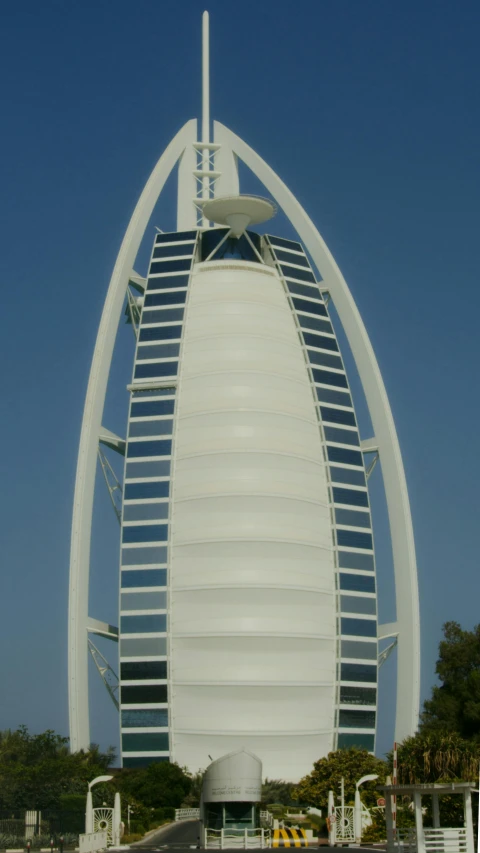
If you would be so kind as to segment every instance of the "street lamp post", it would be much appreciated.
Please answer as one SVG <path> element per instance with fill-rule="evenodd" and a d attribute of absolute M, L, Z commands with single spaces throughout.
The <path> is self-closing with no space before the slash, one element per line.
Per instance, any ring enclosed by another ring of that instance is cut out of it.
<path fill-rule="evenodd" d="M 364 776 L 356 783 L 354 815 L 354 823 L 356 843 L 361 844 L 362 828 L 362 807 L 359 788 L 364 783 L 368 781 L 373 781 L 378 779 L 378 774 L 369 774 Z"/>

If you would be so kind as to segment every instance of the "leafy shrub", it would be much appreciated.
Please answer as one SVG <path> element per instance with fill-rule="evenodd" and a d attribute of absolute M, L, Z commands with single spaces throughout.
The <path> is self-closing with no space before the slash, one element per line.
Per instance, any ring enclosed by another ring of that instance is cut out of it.
<path fill-rule="evenodd" d="M 122 839 L 122 844 L 128 845 L 136 842 L 142 840 L 143 836 L 143 835 L 135 833 L 131 833 L 131 834 L 124 835 Z"/>
<path fill-rule="evenodd" d="M 386 841 L 386 825 L 385 818 L 377 813 L 372 816 L 373 820 L 372 824 L 362 833 L 362 843 L 369 843 Z"/>
<path fill-rule="evenodd" d="M 175 808 L 171 806 L 165 806 L 163 809 L 164 814 L 164 818 L 170 820 L 174 820 L 175 818 Z"/>
<path fill-rule="evenodd" d="M 131 830 L 133 834 L 139 834 L 142 836 L 144 835 L 146 830 L 145 829 L 144 825 L 136 821 L 131 821 Z"/>

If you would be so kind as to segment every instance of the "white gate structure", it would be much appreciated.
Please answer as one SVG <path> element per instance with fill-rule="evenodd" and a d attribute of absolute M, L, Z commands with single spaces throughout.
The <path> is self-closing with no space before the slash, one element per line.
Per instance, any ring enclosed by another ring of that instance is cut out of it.
<path fill-rule="evenodd" d="M 230 849 L 234 848 L 247 849 L 263 849 L 271 846 L 271 833 L 269 829 L 261 828 L 256 828 L 234 829 L 230 828 L 214 829 L 208 828 L 205 832 L 205 849 Z"/>
<path fill-rule="evenodd" d="M 355 841 L 354 806 L 340 806 L 335 808 L 334 816 L 335 814 L 335 839 L 336 843 L 351 843 Z"/>
<path fill-rule="evenodd" d="M 113 827 L 114 809 L 112 808 L 103 807 L 93 809 L 93 829 L 94 833 L 101 832 L 106 832 L 107 836 L 107 844 L 113 844 Z"/>

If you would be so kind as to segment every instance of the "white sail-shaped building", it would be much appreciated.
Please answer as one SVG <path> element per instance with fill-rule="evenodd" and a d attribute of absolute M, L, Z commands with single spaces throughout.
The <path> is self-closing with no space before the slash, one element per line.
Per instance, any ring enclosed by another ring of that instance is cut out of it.
<path fill-rule="evenodd" d="M 119 708 L 123 766 L 133 767 L 167 759 L 196 770 L 214 758 L 242 747 L 260 756 L 267 777 L 297 780 L 311 769 L 312 762 L 333 749 L 357 745 L 374 752 L 377 702 L 378 639 L 391 639 L 379 658 L 382 662 L 398 640 L 396 737 L 400 740 L 416 730 L 419 704 L 419 618 L 415 554 L 408 495 L 397 436 L 381 375 L 362 320 L 340 271 L 311 220 L 281 180 L 244 141 L 216 121 L 211 142 L 208 94 L 208 18 L 204 16 L 204 109 L 200 139 L 196 119 L 186 123 L 162 155 L 141 196 L 126 233 L 110 283 L 93 358 L 80 443 L 73 517 L 70 584 L 69 693 L 71 746 L 75 749 L 89 746 L 88 648 Z M 98 454 L 112 495 L 122 490 L 119 628 L 88 618 L 88 589 L 93 498 Z M 367 482 L 372 463 L 381 458 L 395 567 L 397 622 L 378 626 L 374 550 Z M 116 436 L 101 423 L 114 340 L 126 301 L 137 339 L 133 376 L 125 378 L 131 396 L 127 436 Z M 178 231 L 155 235 L 147 276 L 135 273 L 135 258 L 163 184 L 178 164 Z M 375 436 L 360 436 L 348 379 L 328 307 L 333 304 L 345 332 L 363 385 Z M 274 218 L 258 234 L 255 225 L 274 214 L 273 202 L 240 195 L 237 159 L 249 167 L 291 221 L 299 240 L 276 234 Z M 92 643 L 94 633 L 119 641 L 119 680 Z M 101 447 L 109 446 L 125 457 L 123 484 L 117 483 Z"/>

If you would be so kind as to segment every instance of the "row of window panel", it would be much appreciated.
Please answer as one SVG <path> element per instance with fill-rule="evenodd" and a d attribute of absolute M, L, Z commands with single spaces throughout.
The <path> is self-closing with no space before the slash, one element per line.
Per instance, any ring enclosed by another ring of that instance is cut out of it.
<path fill-rule="evenodd" d="M 376 705 L 376 700 L 377 692 L 375 688 L 356 687 L 354 686 L 342 686 L 340 689 L 340 703 L 343 704 L 366 705 Z"/>
<path fill-rule="evenodd" d="M 189 243 L 183 243 L 179 245 L 155 245 L 153 252 L 153 259 L 168 258 L 182 256 L 187 256 L 192 257 L 195 245 L 193 241 Z"/>
<path fill-rule="evenodd" d="M 368 597 L 341 595 L 340 600 L 340 605 L 342 613 L 356 613 L 370 615 L 376 615 L 376 599 Z M 127 598 L 133 596 L 126 596 Z"/>
<path fill-rule="evenodd" d="M 339 568 L 354 569 L 365 571 L 374 571 L 374 558 L 373 554 L 364 554 L 357 552 L 344 551 L 340 550 L 338 552 L 338 564 Z"/>
<path fill-rule="evenodd" d="M 342 662 L 340 673 L 342 682 L 366 682 L 377 683 L 377 665 L 349 663 Z"/>
<path fill-rule="evenodd" d="M 340 546 L 369 550 L 373 550 L 373 539 L 371 534 L 357 531 L 351 531 L 336 529 L 337 544 Z"/>
<path fill-rule="evenodd" d="M 120 638 L 120 653 L 122 658 L 131 657 L 156 657 L 167 654 L 167 637 L 132 637 L 130 638 Z"/>
<path fill-rule="evenodd" d="M 295 251 L 304 254 L 302 245 L 298 242 L 289 240 L 284 238 L 277 237 L 272 235 L 267 235 L 269 241 L 272 245 L 273 248 L 280 247 L 289 250 Z"/>
<path fill-rule="evenodd" d="M 375 711 L 359 710 L 354 710 L 340 709 L 339 714 L 339 728 L 363 728 L 370 729 L 375 728 L 376 716 Z"/>
<path fill-rule="evenodd" d="M 168 524 L 149 524 L 138 526 L 124 526 L 122 532 L 122 542 L 127 544 L 156 542 L 168 540 Z"/>
<path fill-rule="evenodd" d="M 124 754 L 122 761 L 123 767 L 132 769 L 169 761 L 169 756 L 153 756 L 145 754 L 145 757 L 130 757 Z"/>
<path fill-rule="evenodd" d="M 359 435 L 357 430 L 350 430 L 329 426 L 324 427 L 325 438 L 327 442 L 333 442 L 341 444 L 355 445 L 358 446 L 360 445 Z"/>
<path fill-rule="evenodd" d="M 317 283 L 307 283 L 303 284 L 299 282 L 291 281 L 287 281 L 287 284 L 290 294 L 294 294 L 300 296 L 319 300 L 323 302 L 323 299 L 318 287 Z"/>
<path fill-rule="evenodd" d="M 340 590 L 350 591 L 375 593 L 375 579 L 372 575 L 354 574 L 339 572 L 339 582 Z M 361 556 L 366 556 L 362 554 Z"/>
<path fill-rule="evenodd" d="M 169 477 L 171 468 L 171 460 L 165 459 L 153 461 L 151 460 L 135 462 L 128 462 L 126 466 L 126 479 L 136 479 L 158 477 Z M 161 497 L 164 495 L 152 495 L 152 497 Z"/>
<path fill-rule="evenodd" d="M 121 705 L 130 704 L 149 704 L 166 703 L 168 700 L 168 692 L 166 683 L 159 685 L 143 685 L 121 686 Z"/>
<path fill-rule="evenodd" d="M 137 500 L 169 497 L 170 488 L 170 481 L 151 481 L 153 482 L 131 483 L 126 483 L 124 490 L 124 500 Z"/>
<path fill-rule="evenodd" d="M 315 283 L 316 280 L 314 275 L 310 269 L 298 269 L 287 265 L 281 262 L 280 266 L 282 273 L 285 278 L 290 278 L 297 279 L 303 281 Z"/>
<path fill-rule="evenodd" d="M 345 635 L 376 638 L 377 632 L 376 620 L 372 619 L 359 619 L 351 617 L 341 617 L 341 634 Z"/>
<path fill-rule="evenodd" d="M 320 408 L 321 416 L 324 421 L 350 426 L 356 427 L 356 422 L 355 415 L 353 411 L 346 410 L 323 406 L 321 404 Z"/>
<path fill-rule="evenodd" d="M 166 614 L 147 614 L 141 615 L 121 616 L 121 634 L 140 633 L 164 633 L 166 630 Z"/>
<path fill-rule="evenodd" d="M 168 361 L 166 362 L 160 362 L 137 364 L 134 373 L 134 379 L 173 377 L 177 376 L 178 370 L 178 361 Z"/>
<path fill-rule="evenodd" d="M 351 468 L 340 467 L 336 465 L 330 465 L 329 468 L 330 474 L 330 478 L 333 483 L 341 483 L 362 486 L 366 486 L 366 479 L 364 470 L 353 469 Z"/>
<path fill-rule="evenodd" d="M 323 316 L 328 318 L 327 310 L 323 302 L 316 301 L 309 301 L 299 297 L 293 296 L 292 299 L 293 304 L 296 310 Z"/>
<path fill-rule="evenodd" d="M 188 286 L 189 278 L 189 274 L 185 275 L 178 275 L 148 277 L 147 286 L 147 293 L 154 291 Z"/>
<path fill-rule="evenodd" d="M 350 504 L 356 506 L 365 507 L 369 507 L 368 498 L 368 492 L 365 490 L 356 490 L 333 486 L 332 490 L 334 503 L 339 504 Z"/>
<path fill-rule="evenodd" d="M 137 709 L 123 710 L 121 713 L 121 728 L 155 728 L 168 727 L 168 709 Z M 354 688 L 345 688 L 348 689 L 356 689 Z"/>
<path fill-rule="evenodd" d="M 180 351 L 180 342 L 176 343 L 171 343 L 152 345 L 145 345 L 139 346 L 137 350 L 136 363 L 153 359 L 172 358 L 178 358 Z"/>
<path fill-rule="evenodd" d="M 349 393 L 324 387 L 317 385 L 316 390 L 317 399 L 321 402 L 329 403 L 349 408 L 353 408 L 352 401 Z"/>
<path fill-rule="evenodd" d="M 159 293 L 151 293 L 146 295 L 144 302 L 144 313 L 142 319 L 143 322 L 147 314 L 145 310 L 153 307 L 184 304 L 186 301 L 187 289 L 183 289 L 181 290 L 166 290 Z"/>
<path fill-rule="evenodd" d="M 345 374 L 329 371 L 314 367 L 312 369 L 312 373 L 315 383 L 327 385 L 348 389 L 348 383 Z"/>
<path fill-rule="evenodd" d="M 167 661 L 142 661 L 140 662 L 122 662 L 120 666 L 120 677 L 122 681 L 142 680 L 167 679 Z"/>
<path fill-rule="evenodd" d="M 153 324 L 166 323 L 170 323 L 179 321 L 183 321 L 184 315 L 184 308 L 171 307 L 173 308 L 167 308 L 160 310 L 151 310 L 142 312 L 142 319 L 141 324 L 143 328 Z"/>
<path fill-rule="evenodd" d="M 330 353 L 311 350 L 310 349 L 306 351 L 310 364 L 315 364 L 340 370 L 343 370 L 343 364 L 340 356 Z M 328 340 L 334 340 L 329 338 Z"/>
<path fill-rule="evenodd" d="M 374 744 L 375 738 L 373 734 L 351 733 L 338 733 L 337 749 L 348 749 L 354 747 L 372 752 L 374 751 Z M 124 767 L 125 765 L 125 759 L 124 761 Z"/>
<path fill-rule="evenodd" d="M 136 441 L 128 443 L 127 452 L 127 458 L 163 456 L 171 455 L 172 445 L 171 440 L 149 440 L 145 441 Z"/>
<path fill-rule="evenodd" d="M 140 733 L 122 734 L 122 750 L 125 752 L 139 752 L 143 751 L 148 752 L 165 751 L 169 751 L 169 735 L 166 733 Z"/>
<path fill-rule="evenodd" d="M 121 587 L 124 589 L 146 587 L 165 587 L 167 583 L 167 569 L 148 569 L 150 570 L 121 571 Z"/>
<path fill-rule="evenodd" d="M 166 243 L 176 242 L 183 241 L 195 241 L 197 236 L 197 230 L 190 230 L 186 231 L 158 233 L 155 240 L 155 245 Z"/>
<path fill-rule="evenodd" d="M 370 513 L 360 512 L 355 510 L 341 509 L 335 509 L 335 520 L 337 525 L 341 525 L 353 527 L 361 527 L 370 529 L 371 525 Z"/>
<path fill-rule="evenodd" d="M 160 274 L 172 272 L 180 272 L 189 271 L 191 266 L 191 259 L 177 259 L 179 260 L 174 260 L 152 261 L 150 266 L 149 275 Z"/>
<path fill-rule="evenodd" d="M 169 339 L 173 340 L 181 338 L 182 325 L 164 325 L 162 326 L 148 326 L 140 329 L 139 338 L 139 342 L 149 341 L 153 341 Z"/>
<path fill-rule="evenodd" d="M 160 415 L 166 415 L 173 414 L 174 411 L 175 399 L 166 399 L 164 400 L 154 400 L 132 401 L 130 413 L 130 418 L 145 417 Z"/>
<path fill-rule="evenodd" d="M 149 591 L 146 592 L 123 593 L 121 596 L 121 612 L 130 610 L 134 611 L 143 610 L 162 610 L 166 609 L 166 591 Z"/>
<path fill-rule="evenodd" d="M 307 258 L 303 255 L 293 255 L 289 252 L 284 250 L 275 248 L 275 254 L 276 258 L 279 262 L 283 262 L 293 264 L 297 264 L 300 266 L 310 269 L 310 265 Z"/>
<path fill-rule="evenodd" d="M 354 660 L 372 660 L 377 661 L 378 652 L 376 642 L 364 642 L 357 640 L 351 640 L 341 639 L 341 657 L 345 659 Z"/>
<path fill-rule="evenodd" d="M 304 314 L 297 314 L 298 322 L 302 329 L 312 329 L 332 335 L 334 335 L 333 328 L 329 320 L 308 316 Z"/>
<path fill-rule="evenodd" d="M 148 547 L 122 547 L 122 566 L 136 566 L 159 565 L 167 563 L 167 546 L 156 545 Z"/>
<path fill-rule="evenodd" d="M 173 431 L 173 420 L 169 419 L 164 419 L 160 420 L 136 421 L 130 422 L 129 437 L 157 436 L 162 435 L 171 435 Z"/>
<path fill-rule="evenodd" d="M 169 507 L 168 502 L 156 502 L 154 503 L 146 503 L 124 506 L 123 517 L 123 521 L 138 521 L 157 520 L 168 519 Z"/>

